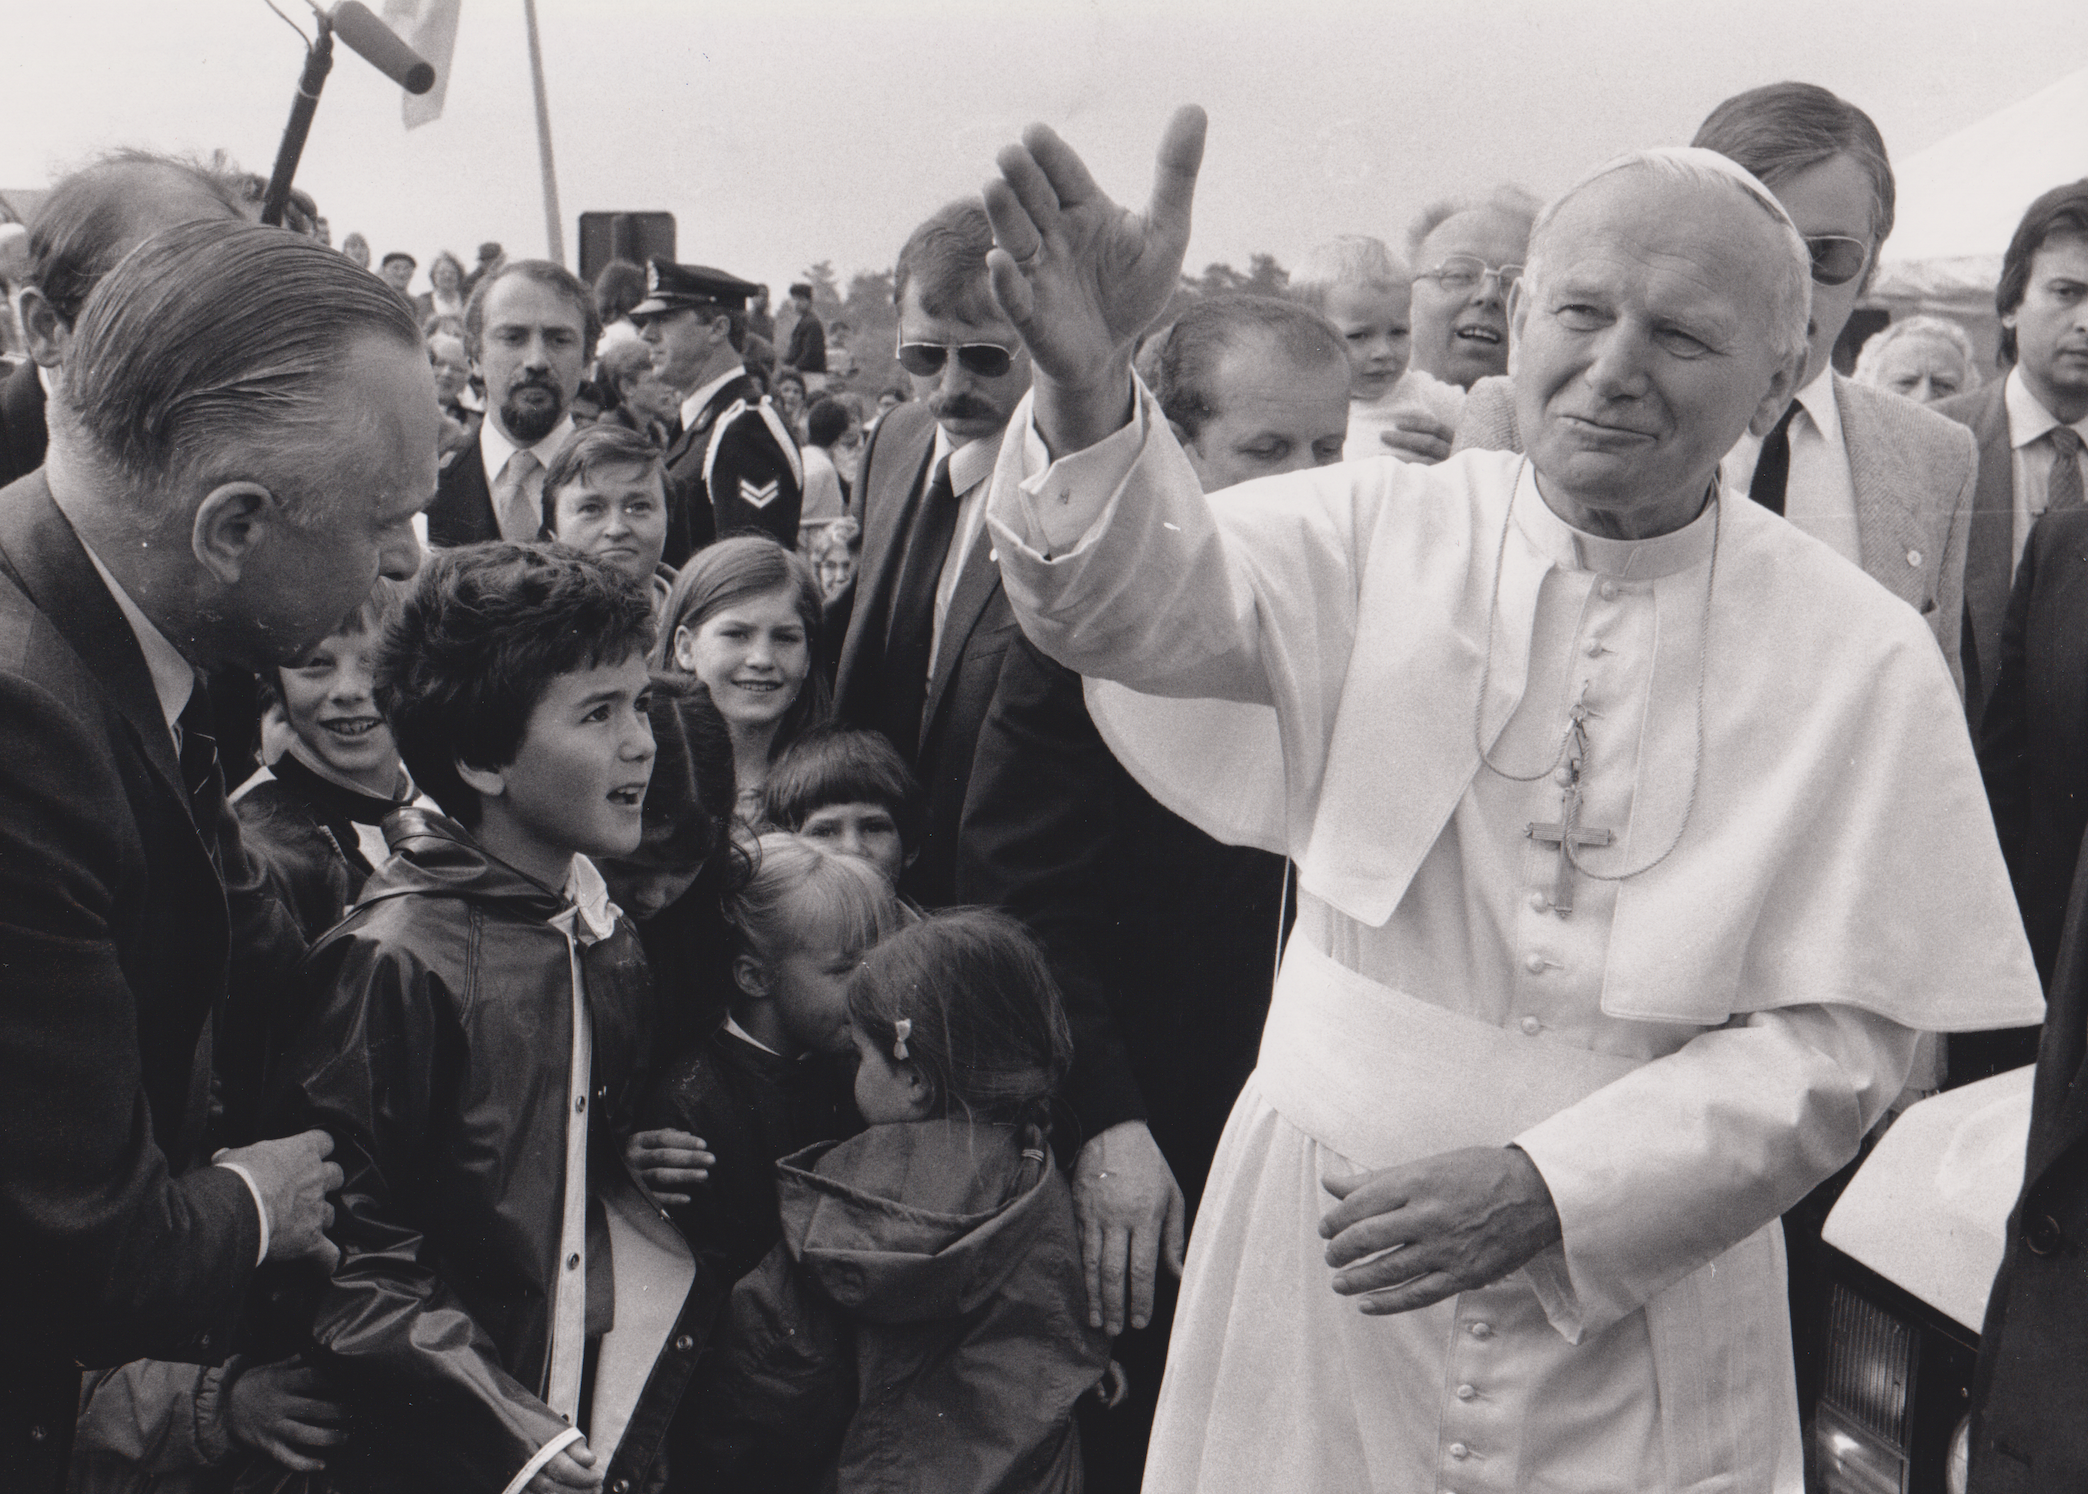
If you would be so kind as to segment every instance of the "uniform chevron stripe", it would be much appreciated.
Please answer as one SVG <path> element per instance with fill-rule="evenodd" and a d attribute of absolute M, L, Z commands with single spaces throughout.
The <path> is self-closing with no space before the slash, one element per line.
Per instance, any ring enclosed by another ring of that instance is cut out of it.
<path fill-rule="evenodd" d="M 779 492 L 779 484 L 775 479 L 759 486 L 744 478 L 740 482 L 740 496 L 743 502 L 757 509 L 763 509 L 775 500 Z"/>

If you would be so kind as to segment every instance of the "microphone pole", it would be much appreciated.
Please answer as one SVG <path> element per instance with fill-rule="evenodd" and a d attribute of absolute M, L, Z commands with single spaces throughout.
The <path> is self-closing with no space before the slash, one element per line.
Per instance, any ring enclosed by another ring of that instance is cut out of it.
<path fill-rule="evenodd" d="M 325 11 L 316 11 L 317 36 L 308 46 L 307 58 L 266 191 L 261 220 L 265 225 L 280 227 L 283 223 L 293 178 L 301 158 L 319 98 L 333 61 L 333 20 Z"/>

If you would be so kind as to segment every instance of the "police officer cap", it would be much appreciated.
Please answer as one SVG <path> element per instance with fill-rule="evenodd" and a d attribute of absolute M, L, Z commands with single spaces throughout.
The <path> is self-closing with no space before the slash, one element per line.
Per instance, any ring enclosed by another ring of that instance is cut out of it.
<path fill-rule="evenodd" d="M 714 307 L 743 310 L 760 287 L 716 268 L 696 265 L 683 265 L 655 256 L 647 262 L 646 298 L 628 313 L 633 317 L 649 316 L 690 307 Z"/>

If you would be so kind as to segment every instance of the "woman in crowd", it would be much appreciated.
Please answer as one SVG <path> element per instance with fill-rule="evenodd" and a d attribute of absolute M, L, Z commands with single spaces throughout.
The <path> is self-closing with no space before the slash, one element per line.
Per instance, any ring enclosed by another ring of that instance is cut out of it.
<path fill-rule="evenodd" d="M 451 251 L 443 250 L 436 256 L 429 269 L 430 291 L 414 298 L 422 325 L 437 316 L 463 317 L 467 298 L 463 289 L 465 271 L 459 259 Z"/>
<path fill-rule="evenodd" d="M 803 730 L 826 719 L 832 706 L 826 679 L 812 668 L 824 597 L 805 562 L 763 535 L 727 538 L 697 553 L 683 566 L 662 614 L 656 666 L 700 680 L 731 731 L 739 811 L 750 824 L 758 813 L 769 762 Z"/>

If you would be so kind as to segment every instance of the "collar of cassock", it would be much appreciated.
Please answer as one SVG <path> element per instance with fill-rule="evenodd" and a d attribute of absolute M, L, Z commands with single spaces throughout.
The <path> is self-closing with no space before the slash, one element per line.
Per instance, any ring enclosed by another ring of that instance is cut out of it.
<path fill-rule="evenodd" d="M 587 856 L 575 854 L 562 893 L 569 905 L 548 920 L 584 946 L 609 937 L 621 912 L 611 899 L 604 879 Z"/>
<path fill-rule="evenodd" d="M 1653 580 L 1683 572 L 1704 563 L 1711 554 L 1716 527 L 1718 488 L 1714 478 L 1711 499 L 1696 518 L 1676 531 L 1642 540 L 1623 540 L 1591 534 L 1573 527 L 1553 511 L 1538 490 L 1533 466 L 1524 465 L 1513 504 L 1515 526 L 1535 550 L 1561 569 L 1591 572 L 1633 581 Z"/>

